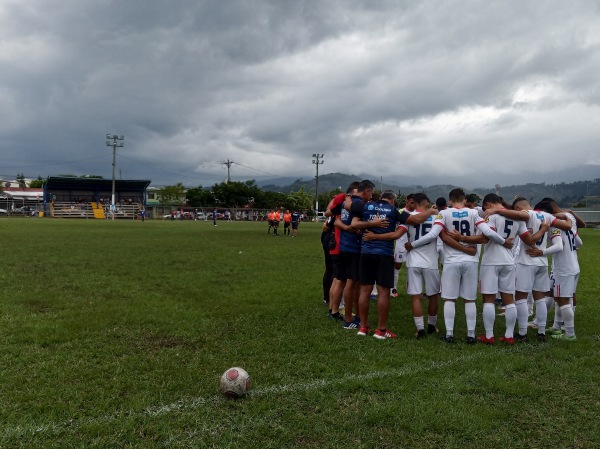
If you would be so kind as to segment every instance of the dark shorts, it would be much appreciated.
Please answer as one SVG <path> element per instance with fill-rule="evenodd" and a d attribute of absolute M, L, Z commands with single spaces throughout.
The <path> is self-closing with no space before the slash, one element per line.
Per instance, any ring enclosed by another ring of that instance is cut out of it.
<path fill-rule="evenodd" d="M 298 225 L 299 223 L 297 222 L 293 222 L 291 223 L 292 227 L 293 230 L 297 230 L 298 229 Z"/>
<path fill-rule="evenodd" d="M 394 288 L 394 255 L 388 255 L 362 254 L 360 260 L 360 284 L 365 285 L 372 285 L 376 283 L 379 286 L 386 288 Z"/>
<path fill-rule="evenodd" d="M 284 222 L 284 229 L 286 229 L 290 227 L 290 222 Z"/>
<path fill-rule="evenodd" d="M 355 253 L 341 252 L 341 250 L 339 255 L 345 266 L 346 274 L 346 279 L 355 280 L 359 280 L 360 254 L 361 253 Z"/>
<path fill-rule="evenodd" d="M 346 269 L 345 263 L 339 255 L 330 255 L 331 259 L 333 268 L 333 277 L 341 281 L 346 282 L 347 278 Z"/>

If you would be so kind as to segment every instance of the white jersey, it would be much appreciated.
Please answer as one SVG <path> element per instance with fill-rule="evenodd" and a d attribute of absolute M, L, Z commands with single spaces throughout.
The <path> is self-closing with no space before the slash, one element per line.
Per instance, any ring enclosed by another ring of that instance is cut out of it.
<path fill-rule="evenodd" d="M 407 257 L 406 266 L 410 268 L 419 268 L 438 269 L 437 239 L 425 245 L 415 248 L 407 253 Z M 408 231 L 405 235 L 411 243 L 415 242 L 428 233 L 432 229 L 434 221 L 434 216 L 429 216 L 424 223 L 416 225 L 401 224 L 400 226 Z M 409 213 L 412 215 L 419 214 L 420 212 L 415 211 Z"/>
<path fill-rule="evenodd" d="M 475 235 L 478 227 L 486 225 L 483 218 L 479 216 L 477 210 L 464 207 L 463 209 L 449 208 L 441 211 L 437 216 L 434 224 L 442 227 L 442 229 L 451 230 L 455 230 L 466 236 L 470 236 Z M 443 256 L 444 264 L 452 263 L 471 262 L 479 263 L 479 259 L 477 255 L 471 256 L 445 244 L 443 250 Z"/>
<path fill-rule="evenodd" d="M 520 237 L 528 233 L 533 235 L 539 231 L 542 221 L 547 220 L 552 224 L 555 222 L 556 218 L 548 212 L 528 210 L 529 218 L 526 222 L 520 222 L 518 233 Z M 517 263 L 523 265 L 544 266 L 548 266 L 548 260 L 546 256 L 532 257 L 527 254 L 524 247 L 522 247 L 517 260 Z M 548 233 L 545 233 L 535 244 L 536 247 L 542 250 L 547 247 L 547 239 Z"/>
<path fill-rule="evenodd" d="M 562 251 L 552 256 L 552 269 L 553 275 L 562 276 L 570 276 L 578 274 L 580 271 L 575 243 L 575 238 L 577 235 L 577 230 L 576 221 L 573 215 L 567 213 L 567 215 L 572 222 L 571 230 L 567 231 L 563 231 L 555 228 L 551 228 L 551 239 L 560 238 L 562 239 L 563 247 Z"/>
<path fill-rule="evenodd" d="M 481 261 L 481 265 L 514 265 L 515 261 L 511 250 L 490 240 L 489 242 L 484 245 L 484 253 Z M 520 222 L 510 219 L 498 214 L 493 214 L 488 218 L 487 222 L 491 229 L 495 231 L 505 239 L 512 238 L 516 238 Z"/>

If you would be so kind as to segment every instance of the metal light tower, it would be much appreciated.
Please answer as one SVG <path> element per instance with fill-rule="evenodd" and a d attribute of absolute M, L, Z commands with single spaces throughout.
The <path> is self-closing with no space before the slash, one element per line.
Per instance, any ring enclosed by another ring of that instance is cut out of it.
<path fill-rule="evenodd" d="M 116 151 L 117 147 L 124 147 L 124 135 L 115 135 L 107 134 L 106 137 L 107 138 L 106 145 L 113 147 L 112 178 L 112 187 L 111 204 L 110 206 L 112 219 L 114 219 L 115 205 L 115 181 L 116 159 Z"/>
<path fill-rule="evenodd" d="M 312 156 L 313 158 L 312 163 L 316 165 L 316 181 L 315 202 L 315 212 L 317 220 L 318 218 L 318 213 L 319 209 L 318 202 L 318 191 L 319 169 L 319 165 L 323 164 L 324 162 L 325 161 L 321 160 L 324 156 L 324 154 L 313 154 Z"/>

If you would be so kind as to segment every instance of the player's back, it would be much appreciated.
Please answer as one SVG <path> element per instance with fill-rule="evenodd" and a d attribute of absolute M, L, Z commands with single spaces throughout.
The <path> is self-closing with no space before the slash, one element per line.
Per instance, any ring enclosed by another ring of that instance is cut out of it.
<path fill-rule="evenodd" d="M 435 221 L 435 225 L 442 225 L 447 230 L 455 230 L 465 236 L 470 236 L 475 235 L 477 224 L 484 220 L 478 214 L 476 210 L 464 207 L 460 209 L 453 208 L 449 208 L 442 211 L 438 215 Z M 444 264 L 452 263 L 471 262 L 478 262 L 478 256 L 472 256 L 444 244 L 443 251 L 443 258 Z"/>
<path fill-rule="evenodd" d="M 407 267 L 416 268 L 423 268 L 438 269 L 437 238 L 427 244 L 411 250 L 407 255 Z M 408 230 L 405 235 L 410 242 L 414 242 L 416 241 L 431 230 L 434 222 L 434 216 L 429 216 L 424 223 L 413 225 L 403 224 L 402 227 Z M 419 214 L 421 212 L 413 211 L 411 215 Z"/>
<path fill-rule="evenodd" d="M 521 221 L 518 232 L 519 236 L 520 236 L 528 232 L 532 235 L 538 232 L 543 221 L 547 220 L 551 222 L 556 218 L 548 212 L 528 210 L 529 218 L 526 223 Z M 547 266 L 548 262 L 547 257 L 530 257 L 522 247 L 517 260 L 517 264 L 539 266 Z M 544 233 L 542 237 L 534 243 L 536 247 L 542 250 L 547 247 L 547 241 L 548 233 Z"/>
<path fill-rule="evenodd" d="M 489 242 L 484 245 L 484 252 L 481 261 L 481 265 L 513 265 L 515 261 L 512 250 L 490 240 Z M 488 224 L 492 230 L 496 232 L 505 239 L 514 238 L 518 235 L 519 226 L 521 222 L 509 219 L 499 214 L 494 214 L 489 217 Z"/>
<path fill-rule="evenodd" d="M 552 228 L 551 233 L 552 238 L 562 238 L 563 250 L 560 252 L 552 256 L 552 268 L 553 274 L 560 275 L 571 275 L 578 274 L 580 270 L 578 262 L 577 252 L 575 242 L 575 237 L 577 233 L 576 219 L 572 215 L 567 213 L 567 215 L 572 222 L 571 230 L 565 231 Z"/>

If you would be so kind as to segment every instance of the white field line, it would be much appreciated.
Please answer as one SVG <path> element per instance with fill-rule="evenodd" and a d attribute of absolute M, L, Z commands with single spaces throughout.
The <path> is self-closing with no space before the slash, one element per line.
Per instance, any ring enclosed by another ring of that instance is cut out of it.
<path fill-rule="evenodd" d="M 66 421 L 42 424 L 19 425 L 11 427 L 7 426 L 0 430 L 0 438 L 3 440 L 28 436 L 36 436 L 44 434 L 58 434 L 75 430 L 88 425 L 108 424 L 130 418 L 159 417 L 164 415 L 203 408 L 209 409 L 222 402 L 230 400 L 220 395 L 213 395 L 182 400 L 169 404 L 149 407 L 140 411 L 124 411 L 95 417 L 77 418 Z M 311 391 L 342 384 L 349 382 L 357 382 L 383 378 L 398 378 L 415 375 L 487 357 L 496 357 L 498 353 L 511 352 L 528 352 L 534 349 L 538 351 L 547 345 L 526 345 L 522 346 L 502 349 L 494 349 L 489 352 L 481 352 L 460 356 L 451 360 L 429 362 L 422 366 L 410 367 L 345 376 L 333 379 L 318 379 L 303 383 L 277 385 L 251 390 L 248 398 L 268 397 L 283 393 Z"/>

